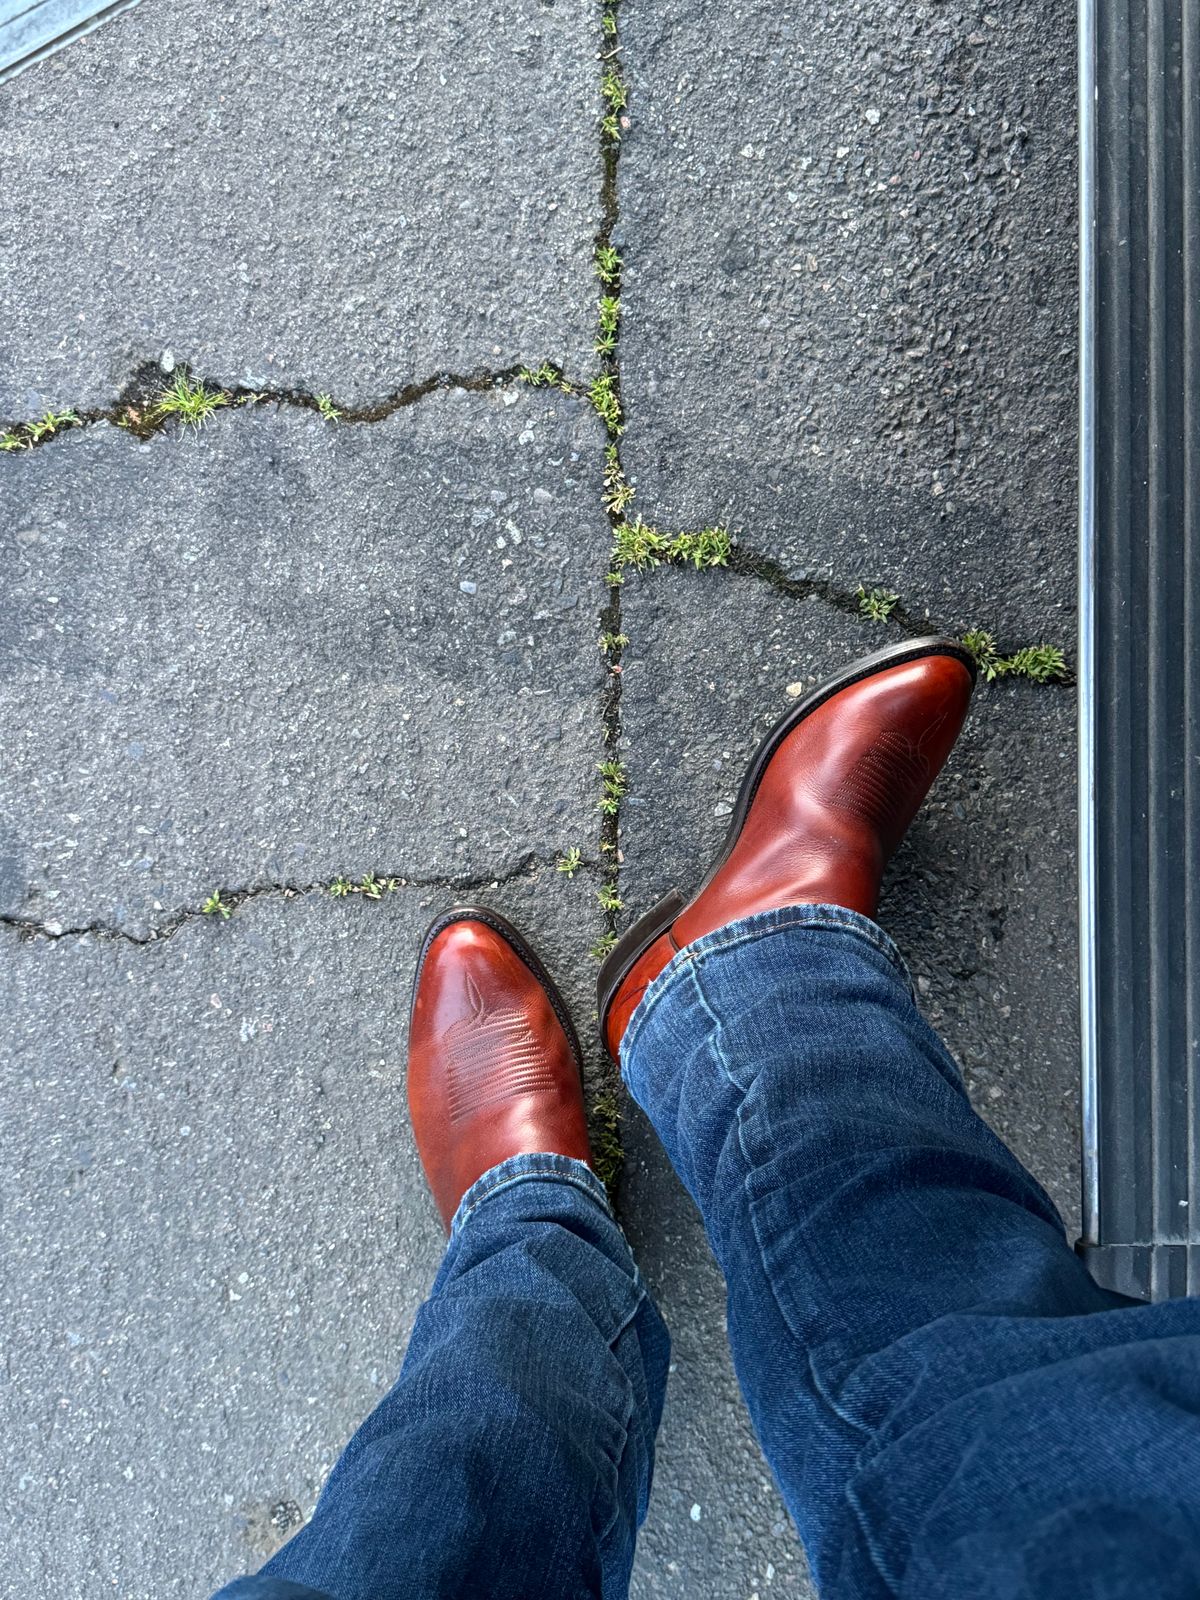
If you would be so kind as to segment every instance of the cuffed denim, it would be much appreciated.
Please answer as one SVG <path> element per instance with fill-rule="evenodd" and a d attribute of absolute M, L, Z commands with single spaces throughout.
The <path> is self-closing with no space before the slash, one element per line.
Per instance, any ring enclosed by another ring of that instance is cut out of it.
<path fill-rule="evenodd" d="M 1098 1288 L 1071 1249 L 1049 1197 L 970 1108 L 955 1063 L 917 1010 L 904 966 L 887 935 L 868 919 L 838 907 L 804 906 L 757 914 L 688 946 L 652 984 L 626 1031 L 622 1073 L 695 1201 L 728 1285 L 728 1323 L 735 1364 L 759 1438 L 804 1542 L 824 1600 L 1156 1600 L 1200 1594 L 1200 1301 L 1137 1305 Z M 667 1338 L 593 1174 L 562 1156 L 522 1156 L 487 1173 L 464 1198 L 433 1293 L 419 1315 L 399 1382 L 347 1447 L 308 1525 L 254 1577 L 229 1585 L 220 1600 L 390 1600 L 394 1597 L 618 1597 L 626 1593 L 636 1529 L 645 1513 L 668 1360 Z"/>

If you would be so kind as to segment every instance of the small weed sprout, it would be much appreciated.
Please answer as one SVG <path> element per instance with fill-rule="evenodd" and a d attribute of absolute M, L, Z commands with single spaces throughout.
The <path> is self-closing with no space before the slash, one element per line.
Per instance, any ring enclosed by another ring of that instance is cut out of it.
<path fill-rule="evenodd" d="M 562 387 L 562 381 L 561 374 L 552 363 L 545 362 L 536 368 L 525 366 L 521 367 L 518 375 L 521 380 L 532 387 Z"/>
<path fill-rule="evenodd" d="M 316 394 L 315 400 L 318 411 L 325 420 L 335 424 L 340 421 L 343 414 L 341 410 L 336 407 L 330 394 L 326 393 Z"/>
<path fill-rule="evenodd" d="M 228 920 L 232 914 L 232 908 L 222 898 L 220 889 L 214 891 L 202 902 L 201 911 L 203 915 L 217 915 L 223 920 Z"/>
<path fill-rule="evenodd" d="M 31 448 L 31 440 L 13 430 L 9 430 L 0 435 L 0 450 L 9 451 Z"/>
<path fill-rule="evenodd" d="M 35 443 L 52 436 L 63 428 L 80 424 L 80 419 L 73 409 L 68 409 L 62 412 L 48 411 L 37 421 L 26 424 L 26 430 L 31 441 Z"/>
<path fill-rule="evenodd" d="M 620 299 L 612 295 L 603 295 L 598 302 L 599 318 L 599 333 L 594 344 L 595 353 L 603 356 L 610 355 L 615 351 L 620 315 Z"/>
<path fill-rule="evenodd" d="M 155 420 L 174 419 L 197 430 L 205 425 L 215 410 L 228 405 L 231 399 L 227 393 L 206 388 L 200 380 L 193 380 L 185 369 L 180 369 L 170 384 L 160 392 L 153 409 Z"/>
<path fill-rule="evenodd" d="M 603 910 L 610 913 L 615 913 L 623 909 L 623 902 L 620 898 L 614 886 L 606 883 L 597 890 L 597 900 Z"/>
<path fill-rule="evenodd" d="M 635 496 L 635 488 L 626 481 L 616 445 L 610 442 L 605 451 L 605 466 L 603 482 L 603 502 L 605 511 L 612 517 L 621 517 Z"/>
<path fill-rule="evenodd" d="M 573 847 L 561 853 L 556 862 L 556 870 L 568 877 L 573 877 L 582 865 L 582 851 L 577 847 Z"/>
<path fill-rule="evenodd" d="M 856 591 L 861 614 L 870 620 L 882 623 L 887 621 L 899 603 L 899 595 L 880 588 L 874 588 L 868 591 L 860 582 Z"/>
<path fill-rule="evenodd" d="M 962 644 L 974 658 L 981 673 L 989 683 L 1006 676 L 1020 677 L 1036 683 L 1066 680 L 1070 676 L 1064 654 L 1059 647 L 1047 645 L 1025 647 L 1006 657 L 1000 654 L 993 635 L 985 630 L 972 630 L 963 635 Z"/>
<path fill-rule="evenodd" d="M 614 530 L 613 560 L 616 568 L 632 567 L 639 571 L 661 564 L 666 558 L 669 540 L 655 528 L 639 520 L 621 523 Z"/>
<path fill-rule="evenodd" d="M 339 876 L 329 884 L 327 892 L 334 898 L 344 898 L 353 892 L 354 885 L 348 879 Z"/>
<path fill-rule="evenodd" d="M 694 532 L 679 533 L 670 543 L 668 549 L 668 560 L 689 563 L 698 570 L 727 565 L 731 551 L 732 542 L 727 530 L 717 525 Z"/>
<path fill-rule="evenodd" d="M 595 269 L 597 277 L 606 288 L 615 289 L 619 283 L 621 267 L 621 259 L 617 250 L 611 245 L 602 245 L 597 247 L 595 255 Z"/>
<path fill-rule="evenodd" d="M 603 654 L 622 649 L 629 644 L 629 637 L 623 633 L 616 633 L 605 631 L 599 636 L 599 648 Z"/>
<path fill-rule="evenodd" d="M 617 70 L 611 66 L 606 67 L 602 77 L 602 94 L 611 111 L 618 112 L 625 109 L 628 103 L 628 92 Z"/>
<path fill-rule="evenodd" d="M 603 780 L 603 794 L 599 803 L 599 808 L 606 816 L 614 816 L 618 813 L 621 800 L 627 789 L 627 777 L 624 766 L 619 760 L 611 759 L 599 763 L 597 768 Z"/>
<path fill-rule="evenodd" d="M 667 536 L 651 525 L 638 521 L 621 523 L 615 528 L 613 556 L 616 569 L 632 567 L 640 571 L 667 563 L 689 564 L 698 570 L 727 565 L 732 551 L 732 540 L 727 530 L 719 526 Z"/>
<path fill-rule="evenodd" d="M 621 406 L 617 388 L 617 381 L 614 374 L 605 373 L 598 376 L 593 380 L 589 393 L 592 404 L 612 435 L 620 435 L 623 431 Z"/>
<path fill-rule="evenodd" d="M 597 960 L 602 960 L 607 956 L 617 943 L 617 935 L 612 932 L 605 932 L 592 946 L 589 953 Z"/>

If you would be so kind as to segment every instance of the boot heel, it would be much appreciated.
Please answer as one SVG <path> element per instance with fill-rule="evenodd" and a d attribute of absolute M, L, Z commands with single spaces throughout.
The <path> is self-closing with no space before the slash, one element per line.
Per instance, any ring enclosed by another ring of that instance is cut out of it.
<path fill-rule="evenodd" d="M 604 961 L 597 980 L 598 1012 L 601 1030 L 605 1027 L 608 1010 L 615 992 L 640 957 L 673 923 L 685 907 L 686 901 L 678 891 L 673 890 L 627 930 Z"/>

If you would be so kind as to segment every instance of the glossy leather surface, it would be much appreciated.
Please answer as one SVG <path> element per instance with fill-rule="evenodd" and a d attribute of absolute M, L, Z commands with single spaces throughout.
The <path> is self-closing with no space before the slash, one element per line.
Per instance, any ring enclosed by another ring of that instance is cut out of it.
<path fill-rule="evenodd" d="M 439 930 L 428 945 L 414 993 L 409 1036 L 408 1099 L 417 1145 L 431 1190 L 447 1229 L 466 1189 L 487 1170 L 513 1155 L 545 1151 L 591 1161 L 580 1069 L 566 1031 L 542 982 L 500 930 L 468 916 Z"/>
<path fill-rule="evenodd" d="M 677 951 L 709 932 L 757 912 L 793 904 L 836 904 L 875 917 L 883 870 L 906 832 L 962 730 L 974 683 L 973 674 L 957 656 L 933 654 L 876 671 L 836 693 L 797 723 L 768 761 L 731 853 L 663 935 L 641 955 L 614 996 L 605 1021 L 606 1043 L 615 1060 L 627 1023 L 647 986 Z"/>

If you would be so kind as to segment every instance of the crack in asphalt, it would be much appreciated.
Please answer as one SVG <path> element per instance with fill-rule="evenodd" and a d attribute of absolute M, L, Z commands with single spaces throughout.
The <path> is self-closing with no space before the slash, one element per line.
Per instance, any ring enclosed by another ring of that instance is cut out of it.
<path fill-rule="evenodd" d="M 164 914 L 145 934 L 134 933 L 99 919 L 76 925 L 61 925 L 53 921 L 0 913 L 0 927 L 12 928 L 21 939 L 53 942 L 87 935 L 102 940 L 114 940 L 141 947 L 167 941 L 188 922 L 199 920 L 217 921 L 218 913 L 190 905 Z M 372 874 L 381 887 L 378 895 L 368 894 L 352 883 L 343 896 L 379 900 L 406 889 L 463 893 L 499 887 L 523 879 L 531 879 L 556 866 L 556 859 L 546 860 L 529 851 L 503 873 L 418 877 L 384 873 Z M 220 888 L 214 895 L 230 914 L 245 904 L 276 897 L 290 900 L 322 893 L 333 898 L 333 885 L 349 881 L 338 877 L 304 883 L 266 882 L 235 889 Z M 574 870 L 599 877 L 602 868 L 596 862 L 584 861 Z"/>
<path fill-rule="evenodd" d="M 442 370 L 393 390 L 380 399 L 360 406 L 338 405 L 337 398 L 291 385 L 258 390 L 246 384 L 229 385 L 198 377 L 187 361 L 177 363 L 173 371 L 183 373 L 208 392 L 225 397 L 221 410 L 253 410 L 270 404 L 322 413 L 322 400 L 331 401 L 337 413 L 336 424 L 353 426 L 377 423 L 435 393 L 451 390 L 482 392 L 506 388 L 522 380 L 526 363 L 463 374 Z M 169 416 L 154 416 L 168 374 L 156 363 L 139 366 L 110 407 L 77 410 L 66 408 L 72 418 L 38 437 L 22 436 L 20 446 L 5 452 L 19 457 L 81 429 L 107 423 L 140 440 L 182 430 L 186 425 Z M 18 436 L 38 423 L 37 419 L 0 422 L 0 435 Z M 562 393 L 587 401 L 587 387 L 564 377 Z"/>

